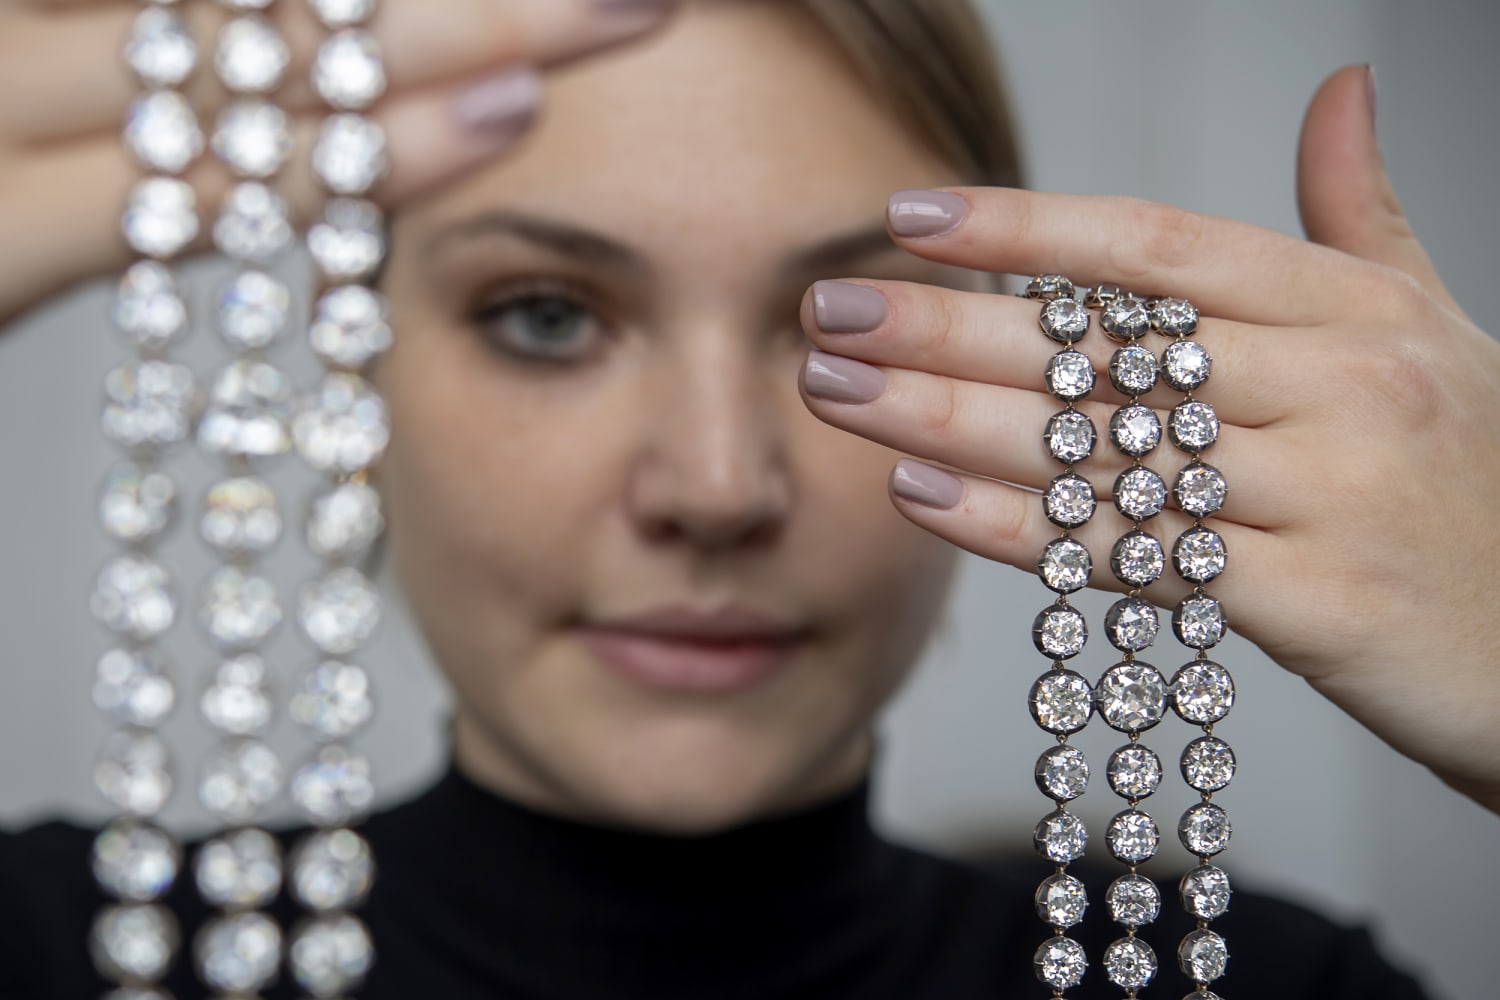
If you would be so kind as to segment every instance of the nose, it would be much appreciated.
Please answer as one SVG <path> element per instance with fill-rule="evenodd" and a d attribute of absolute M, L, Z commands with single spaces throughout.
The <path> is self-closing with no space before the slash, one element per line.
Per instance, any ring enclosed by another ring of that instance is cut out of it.
<path fill-rule="evenodd" d="M 785 429 L 800 401 L 795 391 L 795 374 L 756 356 L 748 335 L 730 330 L 707 331 L 700 327 L 687 336 L 667 337 L 642 383 L 643 428 L 629 482 L 627 503 L 637 527 L 652 541 L 680 541 L 711 548 L 762 545 L 773 541 L 784 527 L 793 498 Z"/>

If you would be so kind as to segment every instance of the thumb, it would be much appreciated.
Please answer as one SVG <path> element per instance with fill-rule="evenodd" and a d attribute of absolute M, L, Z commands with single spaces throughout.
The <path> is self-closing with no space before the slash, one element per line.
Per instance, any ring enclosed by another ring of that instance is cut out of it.
<path fill-rule="evenodd" d="M 1300 138 L 1297 166 L 1297 199 L 1302 222 L 1308 239 L 1362 258 L 1395 267 L 1416 279 L 1429 293 L 1450 306 L 1454 304 L 1404 215 L 1385 168 L 1375 135 L 1375 80 L 1370 66 L 1345 66 L 1330 76 L 1316 92 L 1306 112 Z"/>

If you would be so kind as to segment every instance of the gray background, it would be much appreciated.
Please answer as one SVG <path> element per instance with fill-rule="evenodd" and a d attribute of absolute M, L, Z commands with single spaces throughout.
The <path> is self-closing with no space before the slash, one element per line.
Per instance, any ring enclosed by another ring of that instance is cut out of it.
<path fill-rule="evenodd" d="M 1500 92 L 1500 5 L 1491 3 L 1284 3 L 988 4 L 1007 63 L 1035 187 L 1052 190 L 1129 193 L 1297 233 L 1291 167 L 1301 112 L 1318 81 L 1340 63 L 1372 61 L 1379 71 L 1381 143 L 1408 213 L 1459 300 L 1483 319 L 1496 267 L 1500 208 L 1492 188 L 1500 147 L 1495 105 Z M 1240 682 L 1237 712 L 1219 730 L 1240 753 L 1242 773 L 1222 799 L 1235 821 L 1235 842 L 1222 861 L 1238 881 L 1291 894 L 1340 917 L 1372 924 L 1386 947 L 1451 998 L 1494 995 L 1490 922 L 1500 885 L 1496 818 L 1450 792 L 1420 767 L 1400 757 L 1243 642 L 1233 639 L 1218 650 Z M 92 822 L 106 814 L 89 781 L 92 756 L 106 729 L 89 702 L 93 665 L 106 640 L 85 612 L 88 582 L 109 551 L 92 518 L 97 485 L 111 457 L 96 429 L 99 377 L 120 354 L 103 324 L 108 290 L 97 284 L 39 310 L 0 338 L 0 625 L 7 655 L 0 695 L 0 821 L 17 824 L 57 811 Z M 1047 808 L 1028 775 L 1044 740 L 1026 715 L 1023 698 L 1039 664 L 1024 637 L 1044 595 L 1033 576 L 970 558 L 947 627 L 887 720 L 876 808 L 888 830 L 945 849 L 1025 847 L 1030 826 Z M 368 657 L 386 710 L 364 738 L 386 798 L 401 797 L 431 778 L 442 748 L 443 693 L 398 606 L 393 607 Z M 189 705 L 167 727 L 185 757 L 206 747 L 208 738 Z M 208 660 L 192 629 L 177 628 L 170 646 L 190 677 Z M 192 540 L 181 532 L 167 551 L 196 580 L 208 566 Z M 285 544 L 271 567 L 281 580 L 301 579 L 311 567 Z M 288 629 L 270 650 L 290 673 L 306 656 Z M 204 822 L 180 791 L 168 818 L 186 833 Z M 1150 738 L 1165 755 L 1190 736 L 1174 719 Z M 173 463 L 195 497 L 209 471 L 194 458 Z M 1096 830 L 1115 807 L 1102 788 L 1082 806 Z M 273 478 L 289 494 L 304 494 L 309 483 L 288 463 Z M 1097 761 L 1118 742 L 1092 726 L 1082 742 Z M 306 749 L 300 737 L 282 724 L 275 743 L 290 758 Z M 1152 868 L 1172 880 L 1187 860 L 1169 851 Z M 1165 793 L 1152 811 L 1169 820 L 1188 800 Z M 1086 121 L 1089 140 L 1080 146 L 1073 130 Z"/>

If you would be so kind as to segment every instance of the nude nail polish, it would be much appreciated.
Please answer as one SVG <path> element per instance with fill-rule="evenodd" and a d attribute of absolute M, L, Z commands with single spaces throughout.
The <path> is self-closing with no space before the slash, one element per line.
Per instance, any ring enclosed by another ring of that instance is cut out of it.
<path fill-rule="evenodd" d="M 937 509 L 951 509 L 957 506 L 964 494 L 964 484 L 958 477 L 927 464 L 907 459 L 900 459 L 893 471 L 891 479 L 891 489 L 896 495 Z"/>
<path fill-rule="evenodd" d="M 815 322 L 821 331 L 831 333 L 862 333 L 872 331 L 883 323 L 887 315 L 886 299 L 880 292 L 872 288 L 847 282 L 824 280 L 815 283 L 812 288 Z"/>
<path fill-rule="evenodd" d="M 534 119 L 542 97 L 542 85 L 540 75 L 528 66 L 510 69 L 482 79 L 454 98 L 450 108 L 454 118 L 462 128 L 474 134 L 510 137 L 526 129 Z"/>
<path fill-rule="evenodd" d="M 925 190 L 907 190 L 891 195 L 888 208 L 888 222 L 892 232 L 901 237 L 928 237 L 942 235 L 954 229 L 962 220 L 968 208 L 966 200 L 954 193 Z"/>
<path fill-rule="evenodd" d="M 856 360 L 815 350 L 810 353 L 804 368 L 804 385 L 811 395 L 836 402 L 857 404 L 871 402 L 884 392 L 885 376 L 880 369 Z"/>

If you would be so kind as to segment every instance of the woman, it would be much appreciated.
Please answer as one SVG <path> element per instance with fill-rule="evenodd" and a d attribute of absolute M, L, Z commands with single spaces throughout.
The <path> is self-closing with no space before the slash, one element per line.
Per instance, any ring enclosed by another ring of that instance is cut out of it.
<path fill-rule="evenodd" d="M 942 604 L 957 545 L 1025 566 L 1051 533 L 1034 519 L 1034 497 L 993 480 L 1036 486 L 1051 475 L 1034 443 L 1051 405 L 1035 391 L 1046 353 L 1031 304 L 991 294 L 979 271 L 1068 274 L 1189 296 L 1202 307 L 1219 371 L 1211 398 L 1228 424 L 1217 460 L 1237 475 L 1224 522 L 1237 567 L 1219 588 L 1242 630 L 1383 736 L 1492 809 L 1499 803 L 1484 649 L 1495 625 L 1469 622 L 1453 551 L 1437 553 L 1421 593 L 1442 599 L 1408 611 L 1368 560 L 1435 544 L 1414 523 L 1383 552 L 1361 543 L 1391 529 L 1386 497 L 1334 511 L 1290 495 L 1329 420 L 1346 435 L 1349 473 L 1389 483 L 1384 470 L 1492 452 L 1481 429 L 1496 405 L 1497 349 L 1458 312 L 1386 207 L 1375 163 L 1333 162 L 1371 149 L 1362 70 L 1335 75 L 1312 106 L 1304 150 L 1303 207 L 1319 247 L 1154 206 L 954 186 L 1004 180 L 1003 150 L 969 142 L 952 108 L 923 124 L 857 71 L 845 50 L 796 3 L 692 3 L 658 40 L 559 77 L 539 129 L 508 157 L 437 186 L 433 181 L 513 140 L 526 117 L 527 78 L 509 74 L 464 94 L 457 107 L 481 132 L 431 135 L 443 89 L 417 83 L 457 67 L 557 57 L 580 6 L 487 4 L 457 16 L 558 18 L 558 24 L 497 23 L 494 38 L 533 40 L 523 52 L 420 50 L 429 20 L 393 3 L 383 29 L 407 87 L 387 105 L 397 146 L 392 257 L 383 279 L 401 339 L 375 374 L 391 408 L 395 443 L 379 471 L 396 573 L 455 695 L 453 768 L 431 792 L 368 823 L 382 875 L 367 912 L 381 961 L 363 996 L 998 996 L 1025 989 L 1040 928 L 1029 908 L 1031 869 L 988 876 L 879 842 L 862 820 L 872 716 L 908 672 Z M 1277 904 L 1248 901 L 1223 925 L 1238 958 L 1223 989 L 1286 992 L 1287 980 L 1353 996 L 1412 996 L 1415 988 L 1369 956 L 1365 942 Z M 47 830 L 14 845 L 32 871 L 9 918 L 25 995 L 82 996 L 99 988 L 79 959 L 93 900 L 83 879 L 87 834 Z M 81 203 L 0 294 L 12 314 L 64 283 L 120 262 L 81 254 L 120 202 Z M 1411 677 L 1413 622 L 1430 631 L 1446 614 L 1465 629 L 1440 692 Z M 1276 346 L 1359 358 L 1338 403 Z M 1497 463 L 1476 461 L 1455 503 L 1464 524 L 1480 525 Z M 31 128 L 111 127 L 118 102 L 29 123 Z M 1265 927 L 1293 922 L 1303 948 L 1273 964 Z M 1315 596 L 1331 603 L 1317 634 L 1287 611 Z M 1475 706 L 1469 728 L 1433 724 L 1446 699 Z M 189 927 L 200 916 L 184 883 L 176 901 Z M 76 153 L 80 173 L 117 154 L 100 138 L 95 161 Z M 960 471 L 902 460 L 890 446 Z M 463 50 L 479 32 L 441 39 Z"/>

